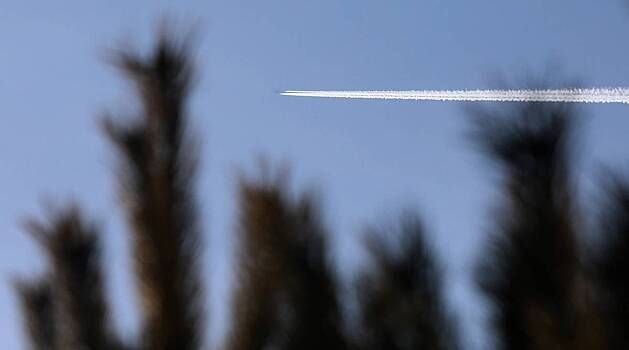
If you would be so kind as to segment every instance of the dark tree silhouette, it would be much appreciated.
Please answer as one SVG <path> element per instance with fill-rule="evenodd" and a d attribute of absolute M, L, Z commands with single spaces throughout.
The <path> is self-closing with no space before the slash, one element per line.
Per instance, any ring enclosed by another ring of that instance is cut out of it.
<path fill-rule="evenodd" d="M 235 302 L 235 326 L 230 339 L 230 349 L 343 349 L 347 347 L 341 331 L 340 314 L 335 279 L 328 265 L 328 251 L 327 236 L 322 225 L 317 203 L 312 196 L 305 195 L 297 201 L 291 201 L 281 179 L 275 181 L 249 182 L 243 179 L 240 186 L 240 235 L 242 244 L 240 256 L 240 279 Z"/>
<path fill-rule="evenodd" d="M 22 281 L 16 282 L 16 288 L 20 301 L 28 337 L 32 350 L 49 350 L 56 349 L 55 344 L 55 328 L 53 302 L 50 278 L 48 275 L 39 280 L 30 282 Z"/>
<path fill-rule="evenodd" d="M 126 210 L 133 244 L 137 282 L 141 301 L 142 333 L 139 342 L 140 349 L 198 349 L 202 346 L 204 312 L 197 261 L 200 253 L 200 235 L 197 219 L 194 185 L 197 152 L 187 131 L 186 105 L 193 76 L 188 44 L 162 33 L 154 50 L 147 58 L 126 51 L 118 52 L 115 62 L 125 76 L 133 82 L 142 107 L 139 119 L 121 122 L 108 118 L 105 122 L 105 131 L 117 149 L 120 157 L 121 198 Z M 19 282 L 18 287 L 34 349 L 117 349 L 123 346 L 109 331 L 106 305 L 103 298 L 100 259 L 99 235 L 91 225 L 87 225 L 77 209 L 55 214 L 47 225 L 31 222 L 29 227 L 49 255 L 51 277 L 35 283 Z"/>
<path fill-rule="evenodd" d="M 109 137 L 117 148 L 122 159 L 121 193 L 133 237 L 133 245 L 143 320 L 142 333 L 142 348 L 191 350 L 200 348 L 203 337 L 203 308 L 200 279 L 197 262 L 200 251 L 200 237 L 195 195 L 193 188 L 197 155 L 187 131 L 186 104 L 189 96 L 193 75 L 189 54 L 189 43 L 181 42 L 162 34 L 154 51 L 146 58 L 126 52 L 121 53 L 116 62 L 125 75 L 134 82 L 142 109 L 140 119 L 128 126 L 120 126 L 110 119 L 106 120 L 105 129 Z"/>
<path fill-rule="evenodd" d="M 110 331 L 106 301 L 104 300 L 99 235 L 93 224 L 87 223 L 75 206 L 51 215 L 49 222 L 43 223 L 33 220 L 28 223 L 27 227 L 41 245 L 47 254 L 51 269 L 50 274 L 33 284 L 18 283 L 18 290 L 21 296 L 29 331 L 34 349 L 112 349 L 117 342 Z"/>
<path fill-rule="evenodd" d="M 605 348 L 599 322 L 593 306 L 591 287 L 583 272 L 578 252 L 576 227 L 578 223 L 575 191 L 571 174 L 571 141 L 575 112 L 561 105 L 526 104 L 509 116 L 481 118 L 477 136 L 485 150 L 500 166 L 504 174 L 503 186 L 505 198 L 500 211 L 496 212 L 498 231 L 494 238 L 490 256 L 482 265 L 479 276 L 481 286 L 494 304 L 494 321 L 499 349 L 598 349 Z"/>
<path fill-rule="evenodd" d="M 629 344 L 629 215 L 629 184 L 627 180 L 617 175 L 611 175 L 606 187 L 607 200 L 601 208 L 600 230 L 601 236 L 604 240 L 602 249 L 599 250 L 595 259 L 595 274 L 599 287 L 599 299 L 604 317 L 604 324 L 609 336 L 609 349 L 625 349 Z"/>
<path fill-rule="evenodd" d="M 362 306 L 361 315 L 363 340 L 360 347 L 366 349 L 457 349 L 456 329 L 445 307 L 442 292 L 441 270 L 425 240 L 423 225 L 417 216 L 408 212 L 402 216 L 399 224 L 394 227 L 371 228 L 366 237 L 367 248 L 374 259 L 375 271 L 371 271 L 358 280 L 359 301 Z M 399 243 L 392 247 L 391 240 Z"/>

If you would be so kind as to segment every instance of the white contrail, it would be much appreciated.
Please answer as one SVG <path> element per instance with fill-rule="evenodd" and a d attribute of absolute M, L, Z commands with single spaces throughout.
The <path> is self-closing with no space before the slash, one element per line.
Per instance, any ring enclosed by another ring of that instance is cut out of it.
<path fill-rule="evenodd" d="M 421 100 L 440 101 L 484 101 L 507 102 L 558 102 L 581 103 L 620 103 L 629 104 L 629 88 L 572 88 L 568 89 L 532 89 L 510 90 L 421 90 L 395 91 L 300 91 L 290 90 L 279 93 L 286 96 L 367 99 Z"/>

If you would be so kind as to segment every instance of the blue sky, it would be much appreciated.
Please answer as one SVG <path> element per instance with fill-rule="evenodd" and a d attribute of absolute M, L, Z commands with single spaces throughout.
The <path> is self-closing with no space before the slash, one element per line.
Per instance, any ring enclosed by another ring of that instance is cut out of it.
<path fill-rule="evenodd" d="M 0 348 L 23 348 L 22 331 L 16 304 L 8 283 L 11 277 L 38 273 L 43 259 L 35 244 L 20 230 L 19 221 L 30 214 L 42 216 L 42 202 L 76 199 L 101 223 L 105 233 L 108 286 L 114 307 L 113 314 L 122 333 L 132 335 L 135 330 L 132 281 L 128 273 L 128 248 L 112 179 L 114 157 L 98 131 L 98 120 L 104 111 L 127 111 L 134 102 L 127 85 L 104 60 L 108 49 L 125 42 L 139 48 L 147 48 L 159 18 L 166 14 L 178 18 L 181 23 L 198 23 L 200 37 L 197 59 L 202 74 L 191 106 L 192 122 L 205 147 L 199 189 L 209 246 L 203 267 L 211 279 L 213 333 L 218 334 L 224 322 L 225 304 L 217 302 L 225 292 L 227 239 L 234 226 L 234 176 L 238 168 L 255 169 L 257 156 L 291 163 L 295 188 L 315 186 L 323 190 L 328 220 L 340 243 L 339 262 L 350 265 L 358 254 L 353 240 L 363 226 L 409 203 L 419 208 L 427 221 L 433 243 L 446 262 L 448 295 L 460 314 L 469 348 L 482 348 L 483 309 L 468 277 L 490 224 L 487 220 L 495 188 L 495 174 L 463 137 L 469 122 L 462 103 L 332 100 L 280 97 L 276 92 L 287 89 L 445 89 L 494 88 L 508 80 L 513 85 L 532 77 L 576 81 L 592 87 L 629 86 L 628 54 L 629 6 L 621 1 L 560 0 L 496 1 L 337 1 L 111 1 L 92 4 L 82 1 L 44 2 L 1 0 L 0 5 L 0 277 Z M 592 197 L 597 168 L 605 164 L 623 167 L 628 161 L 629 107 L 620 105 L 583 105 L 585 118 L 579 175 L 586 195 Z"/>

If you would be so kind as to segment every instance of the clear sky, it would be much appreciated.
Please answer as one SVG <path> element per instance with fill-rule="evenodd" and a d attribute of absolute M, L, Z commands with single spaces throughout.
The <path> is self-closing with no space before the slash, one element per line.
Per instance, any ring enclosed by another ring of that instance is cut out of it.
<path fill-rule="evenodd" d="M 30 214 L 42 216 L 42 202 L 76 199 L 101 223 L 105 234 L 108 289 L 113 300 L 114 317 L 122 334 L 132 335 L 136 331 L 127 243 L 116 200 L 111 150 L 100 135 L 97 123 L 104 110 L 123 111 L 134 104 L 126 85 L 104 60 L 108 49 L 121 42 L 146 49 L 158 19 L 165 14 L 199 25 L 200 42 L 196 57 L 202 73 L 192 105 L 193 123 L 204 144 L 204 157 L 199 189 L 209 246 L 204 262 L 205 273 L 212 276 L 210 290 L 214 334 L 224 325 L 225 303 L 216 302 L 225 293 L 226 239 L 234 227 L 234 176 L 237 168 L 254 169 L 258 155 L 292 164 L 294 185 L 298 188 L 313 186 L 323 189 L 328 221 L 340 240 L 339 262 L 349 265 L 358 254 L 352 240 L 364 225 L 407 204 L 416 205 L 426 218 L 433 242 L 446 263 L 448 295 L 459 312 L 469 348 L 482 348 L 483 310 L 469 277 L 485 237 L 496 174 L 463 138 L 469 122 L 462 103 L 333 100 L 281 97 L 276 92 L 287 89 L 454 89 L 503 87 L 505 79 L 513 86 L 532 76 L 577 81 L 586 87 L 629 86 L 629 4 L 618 1 L 565 0 L 385 1 L 320 0 L 316 1 L 109 1 L 105 2 L 0 0 L 0 278 L 0 349 L 23 349 L 22 329 L 9 278 L 38 273 L 43 259 L 35 244 L 20 230 L 19 221 Z M 626 166 L 629 155 L 629 107 L 625 105 L 584 105 L 584 137 L 579 174 L 588 197 L 600 165 Z"/>

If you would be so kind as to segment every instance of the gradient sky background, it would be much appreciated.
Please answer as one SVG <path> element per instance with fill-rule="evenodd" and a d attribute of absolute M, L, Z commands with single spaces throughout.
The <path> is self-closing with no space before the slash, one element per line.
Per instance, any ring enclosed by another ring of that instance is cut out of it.
<path fill-rule="evenodd" d="M 408 204 L 417 206 L 426 218 L 433 242 L 447 264 L 447 292 L 461 319 L 469 349 L 483 348 L 483 309 L 469 277 L 486 234 L 496 174 L 463 137 L 469 125 L 464 103 L 358 101 L 280 97 L 276 92 L 286 89 L 450 89 L 502 87 L 502 80 L 523 84 L 530 76 L 541 77 L 550 72 L 549 82 L 576 81 L 591 87 L 629 86 L 629 5 L 620 1 L 563 0 L 389 1 L 170 1 L 44 2 L 0 0 L 0 279 L 0 349 L 23 349 L 22 326 L 9 282 L 11 277 L 31 275 L 41 270 L 43 259 L 34 242 L 21 231 L 19 221 L 30 214 L 42 216 L 42 202 L 76 199 L 101 223 L 105 233 L 108 286 L 119 331 L 129 336 L 136 332 L 132 280 L 128 272 L 128 248 L 113 183 L 113 155 L 97 129 L 99 117 L 105 110 L 124 111 L 134 104 L 127 85 L 104 60 L 108 49 L 121 42 L 146 49 L 162 14 L 199 24 L 200 41 L 197 56 L 202 75 L 191 108 L 196 129 L 203 139 L 204 155 L 199 187 L 209 247 L 203 267 L 211 276 L 212 334 L 220 334 L 225 324 L 225 303 L 217 302 L 226 293 L 227 237 L 234 226 L 234 176 L 238 168 L 255 169 L 257 156 L 264 155 L 274 161 L 290 161 L 294 188 L 313 186 L 323 189 L 328 220 L 340 243 L 339 262 L 348 267 L 359 253 L 352 241 L 363 226 Z M 592 188 L 599 166 L 607 164 L 625 168 L 629 159 L 629 107 L 625 105 L 589 105 L 582 108 L 585 115 L 579 172 L 585 198 L 595 198 Z"/>

